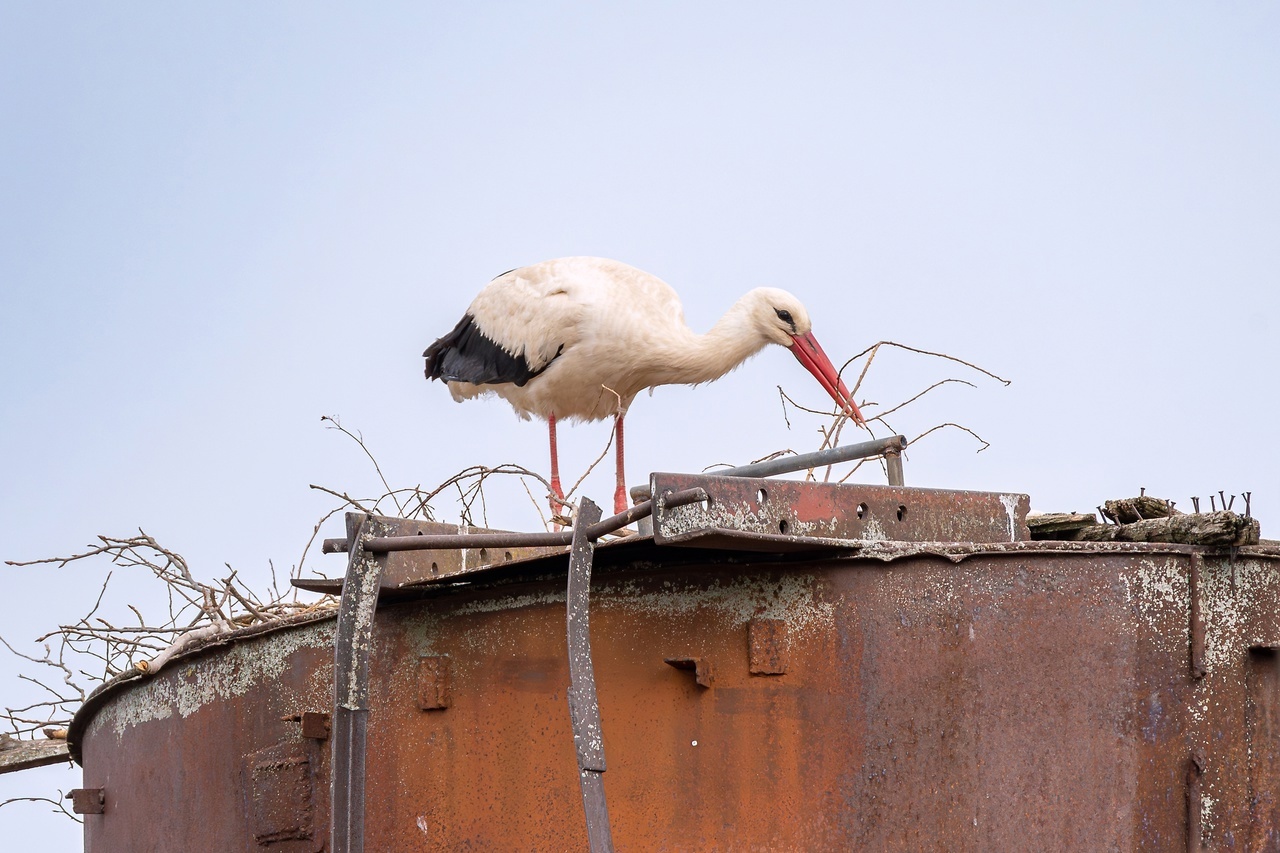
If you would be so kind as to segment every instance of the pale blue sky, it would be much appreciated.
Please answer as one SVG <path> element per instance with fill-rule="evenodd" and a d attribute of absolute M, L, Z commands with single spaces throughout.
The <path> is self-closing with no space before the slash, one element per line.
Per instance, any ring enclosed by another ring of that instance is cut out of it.
<path fill-rule="evenodd" d="M 744 290 L 763 284 L 789 288 L 811 308 L 819 338 L 836 363 L 881 338 L 948 352 L 1014 380 L 945 389 L 894 424 L 910 436 L 940 421 L 960 421 L 993 442 L 983 454 L 959 432 L 926 438 L 906 462 L 910 485 L 1027 491 L 1038 510 L 1084 509 L 1142 488 L 1189 506 L 1189 495 L 1252 489 L 1265 536 L 1280 530 L 1275 422 L 1280 203 L 1280 8 L 1270 2 L 783 4 L 384 3 L 52 4 L 13 1 L 0 8 L 0 343 L 1 559 L 43 557 L 142 526 L 212 577 L 228 562 L 253 579 L 294 564 L 327 500 L 307 489 L 309 482 L 369 495 L 377 482 L 355 447 L 319 424 L 326 413 L 363 432 L 395 483 L 437 483 L 465 464 L 510 462 L 545 469 L 545 432 L 495 402 L 458 405 L 421 378 L 421 349 L 450 328 L 487 278 L 512 267 L 569 253 L 613 256 L 661 276 L 684 295 L 690 325 L 703 330 Z M 776 384 L 821 403 L 822 394 L 790 357 L 772 350 L 716 385 L 639 398 L 627 423 L 631 477 L 816 446 L 811 423 L 783 423 Z M 18 642 L 80 615 L 98 588 L 100 570 L 5 570 L 0 633 Z M 956 371 L 884 353 L 860 398 L 895 402 Z M 78 829 L 34 806 L 0 809 L 2 831 L 42 849 L 78 850 Z M 0 778 L 0 797 L 78 784 L 78 773 L 55 770 Z M 605 425 L 564 432 L 565 467 L 580 471 L 604 444 Z M 530 530 L 537 519 L 520 490 L 491 502 L 493 523 Z M 0 659 L 0 701 L 9 705 L 26 695 L 9 659 Z M 587 493 L 608 504 L 607 471 L 588 481 Z M 145 604 L 156 592 L 142 582 L 120 588 Z M 663 431 L 700 405 L 696 426 Z"/>

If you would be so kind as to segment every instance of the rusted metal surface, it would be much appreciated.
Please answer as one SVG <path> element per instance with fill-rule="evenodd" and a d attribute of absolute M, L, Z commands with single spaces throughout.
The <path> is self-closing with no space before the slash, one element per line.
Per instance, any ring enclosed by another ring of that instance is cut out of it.
<path fill-rule="evenodd" d="M 330 713 L 318 712 L 303 712 L 299 717 L 300 729 L 302 737 L 318 740 L 327 740 L 331 734 L 332 720 Z"/>
<path fill-rule="evenodd" d="M 1280 553 L 1272 547 L 1215 552 L 1183 545 L 1023 542 L 981 544 L 885 542 L 808 555 L 670 548 L 639 541 L 597 549 L 591 588 L 591 647 L 608 764 L 609 815 L 613 838 L 625 850 L 1096 850 L 1267 849 L 1275 844 L 1280 766 L 1275 693 L 1280 683 Z M 586 850 L 588 841 L 566 695 L 569 669 L 565 624 L 567 557 L 471 573 L 467 585 L 437 584 L 415 599 L 378 607 L 369 670 L 366 849 Z M 310 775 L 312 837 L 267 842 L 266 850 L 302 850 L 328 834 L 329 753 L 283 717 L 327 706 L 333 683 L 332 621 L 261 633 L 180 657 L 155 676 L 120 681 L 97 696 L 72 726 L 73 746 L 84 762 L 84 785 L 105 790 L 107 813 L 86 817 L 86 849 L 260 849 L 257 831 L 293 832 L 307 810 L 301 756 Z M 753 675 L 752 622 L 785 628 L 785 673 Z M 448 656 L 448 710 L 422 711 L 420 658 Z M 279 747 L 282 770 L 258 776 L 277 798 L 257 806 L 250 773 Z M 715 686 L 708 690 L 667 660 L 715 661 Z M 1193 599 L 1203 627 L 1203 678 L 1191 673 Z M 156 809 L 163 802 L 200 803 L 195 809 Z"/>
<path fill-rule="evenodd" d="M 257 845 L 264 846 L 291 842 L 292 849 L 314 851 L 323 849 L 323 832 L 318 832 L 315 823 L 317 792 L 315 782 L 315 770 L 311 765 L 311 750 L 303 743 L 283 743 L 270 746 L 246 756 L 241 784 L 249 790 L 249 828 Z"/>
<path fill-rule="evenodd" d="M 748 623 L 749 661 L 749 671 L 754 675 L 781 675 L 787 672 L 789 632 L 788 623 L 784 619 L 756 617 Z"/>
<path fill-rule="evenodd" d="M 1029 540 L 1026 517 L 1030 501 L 1026 495 L 915 489 L 893 486 L 847 485 L 700 475 L 653 473 L 652 492 L 656 495 L 702 487 L 710 501 L 677 507 L 667 506 L 659 496 L 654 513 L 654 540 L 659 544 L 684 544 L 705 547 L 778 551 L 849 547 L 864 541 L 1008 542 Z"/>
<path fill-rule="evenodd" d="M 104 789 L 99 788 L 73 789 L 66 795 L 66 799 L 72 802 L 71 809 L 74 814 L 91 814 L 95 815 L 104 814 L 106 809 L 106 801 Z"/>
<path fill-rule="evenodd" d="M 873 441 L 831 448 L 811 453 L 780 457 L 757 463 L 716 470 L 716 476 L 763 478 L 826 466 L 841 462 L 884 455 L 889 484 L 895 486 L 904 485 L 901 453 L 907 446 L 906 437 L 899 435 Z M 651 500 L 653 492 L 649 484 L 633 487 L 628 491 L 633 502 L 639 506 Z M 647 517 L 639 521 L 638 528 L 641 535 L 650 537 L 653 532 L 652 519 Z M 674 506 L 669 497 L 666 505 Z"/>
<path fill-rule="evenodd" d="M 1201 779 L 1204 768 L 1204 759 L 1202 754 L 1195 750 L 1187 762 L 1186 785 L 1186 806 L 1187 810 L 1186 823 L 1187 828 L 1185 849 L 1190 853 L 1199 853 L 1204 849 L 1203 845 L 1204 825 L 1203 827 L 1204 802 L 1201 786 Z"/>
<path fill-rule="evenodd" d="M 419 658 L 419 707 L 423 710 L 442 710 L 448 708 L 450 701 L 450 661 L 448 655 L 430 655 Z"/>

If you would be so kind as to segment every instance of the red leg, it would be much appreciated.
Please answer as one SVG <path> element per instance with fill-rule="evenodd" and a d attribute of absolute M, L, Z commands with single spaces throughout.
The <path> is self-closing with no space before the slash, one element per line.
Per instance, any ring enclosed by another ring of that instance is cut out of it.
<path fill-rule="evenodd" d="M 559 515 L 563 512 L 564 495 L 559 475 L 559 470 L 556 431 L 556 417 L 552 414 L 548 420 L 550 450 L 551 468 L 550 484 L 554 495 L 549 499 L 553 515 Z"/>
<path fill-rule="evenodd" d="M 615 419 L 616 464 L 617 483 L 615 493 L 615 513 L 623 513 L 628 507 L 624 460 L 624 414 L 620 411 Z"/>

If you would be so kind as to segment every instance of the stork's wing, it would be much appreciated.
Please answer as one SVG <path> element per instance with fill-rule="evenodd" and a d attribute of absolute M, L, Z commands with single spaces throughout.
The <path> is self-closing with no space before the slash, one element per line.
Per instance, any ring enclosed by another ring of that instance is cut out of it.
<path fill-rule="evenodd" d="M 522 386 L 545 369 L 580 337 L 579 327 L 583 314 L 583 306 L 575 300 L 572 279 L 560 274 L 552 262 L 511 271 L 496 278 L 479 293 L 462 319 L 452 331 L 435 342 L 424 353 L 427 378 L 478 385 L 507 383 Z"/>

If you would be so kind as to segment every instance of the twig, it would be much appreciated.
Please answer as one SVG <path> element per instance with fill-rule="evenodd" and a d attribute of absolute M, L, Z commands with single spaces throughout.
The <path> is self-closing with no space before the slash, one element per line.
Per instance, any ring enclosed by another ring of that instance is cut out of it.
<path fill-rule="evenodd" d="M 601 453 L 587 468 L 565 495 L 566 502 L 574 494 L 582 483 L 607 455 L 616 437 L 617 423 L 617 414 L 621 414 L 622 399 L 616 391 L 606 386 L 601 386 L 616 398 L 614 425 L 610 432 L 609 438 Z"/>
<path fill-rule="evenodd" d="M 1011 380 L 1008 380 L 974 364 L 947 354 L 929 351 L 912 347 L 892 341 L 884 340 L 877 343 L 848 359 L 840 369 L 839 374 L 843 374 L 844 370 L 854 361 L 871 352 L 874 359 L 874 352 L 882 346 L 890 346 L 923 355 L 940 358 L 961 364 L 998 381 L 1007 386 L 1011 384 Z M 862 375 L 854 387 L 855 392 L 862 380 Z M 863 375 L 867 372 L 864 367 Z"/>
<path fill-rule="evenodd" d="M 66 808 L 63 802 L 66 798 L 62 790 L 58 790 L 59 799 L 55 800 L 45 797 L 15 797 L 0 801 L 0 807 L 20 802 L 47 803 L 54 806 L 53 812 L 61 814 L 79 824 L 83 824 L 83 820 L 78 817 L 72 812 Z"/>
<path fill-rule="evenodd" d="M 934 432 L 948 427 L 960 430 L 969 434 L 984 446 L 975 451 L 979 453 L 987 449 L 992 445 L 988 442 L 970 428 L 955 423 L 947 422 L 948 423 L 939 424 L 929 429 L 912 439 L 910 443 L 913 445 L 918 442 L 924 437 Z"/>
<path fill-rule="evenodd" d="M 403 508 L 395 498 L 393 491 L 386 479 L 376 459 L 366 446 L 362 437 L 354 434 L 341 425 L 339 419 L 335 416 L 321 415 L 321 421 L 332 424 L 331 428 L 336 429 L 354 440 L 372 463 L 385 489 L 387 495 L 391 495 L 399 513 L 403 514 Z"/>

